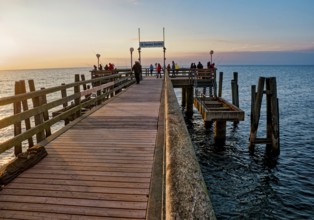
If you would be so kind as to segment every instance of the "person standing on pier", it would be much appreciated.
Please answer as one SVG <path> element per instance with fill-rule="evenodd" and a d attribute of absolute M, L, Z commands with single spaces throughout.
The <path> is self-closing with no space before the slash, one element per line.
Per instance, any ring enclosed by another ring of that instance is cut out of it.
<path fill-rule="evenodd" d="M 175 63 L 176 62 L 172 61 L 172 76 L 176 75 L 175 74 Z"/>
<path fill-rule="evenodd" d="M 167 69 L 168 77 L 171 70 L 171 67 L 169 63 L 166 68 Z"/>
<path fill-rule="evenodd" d="M 201 62 L 199 60 L 197 67 L 197 69 L 203 69 L 203 66 Z"/>
<path fill-rule="evenodd" d="M 157 68 L 157 78 L 160 78 L 158 77 L 162 78 L 161 73 L 161 68 L 162 70 L 160 63 L 158 63 Z"/>
<path fill-rule="evenodd" d="M 139 84 L 140 82 L 140 77 L 142 70 L 141 64 L 137 61 L 135 61 L 135 63 L 132 68 L 132 69 L 134 72 L 136 80 L 136 83 Z"/>
<path fill-rule="evenodd" d="M 151 77 L 154 69 L 154 68 L 152 64 L 150 64 L 150 73 Z"/>
<path fill-rule="evenodd" d="M 179 69 L 180 68 L 178 64 L 176 62 L 175 65 L 175 76 L 178 75 Z"/>

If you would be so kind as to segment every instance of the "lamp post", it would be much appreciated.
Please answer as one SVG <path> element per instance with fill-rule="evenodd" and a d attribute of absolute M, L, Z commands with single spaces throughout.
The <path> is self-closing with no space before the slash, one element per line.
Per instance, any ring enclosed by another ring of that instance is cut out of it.
<path fill-rule="evenodd" d="M 96 56 L 98 60 L 98 66 L 97 66 L 99 69 L 99 59 L 101 55 L 100 54 L 96 54 Z"/>
<path fill-rule="evenodd" d="M 131 69 L 132 71 L 133 59 L 132 61 L 132 56 L 134 49 L 133 47 L 130 48 L 131 62 Z"/>
<path fill-rule="evenodd" d="M 139 56 L 138 60 L 140 63 L 141 65 L 141 47 L 139 47 L 138 50 Z"/>
<path fill-rule="evenodd" d="M 214 51 L 212 49 L 210 52 L 211 62 L 212 65 L 212 56 L 214 53 Z"/>

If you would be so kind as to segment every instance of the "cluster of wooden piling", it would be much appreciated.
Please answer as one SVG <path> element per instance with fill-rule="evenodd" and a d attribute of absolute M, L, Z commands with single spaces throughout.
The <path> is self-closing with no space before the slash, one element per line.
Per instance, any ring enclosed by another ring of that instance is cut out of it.
<path fill-rule="evenodd" d="M 255 85 L 252 86 L 252 91 L 251 114 L 251 120 L 250 143 L 249 148 L 251 152 L 254 152 L 255 144 L 266 144 L 266 154 L 270 157 L 276 157 L 280 154 L 279 131 L 279 106 L 278 102 L 277 93 L 276 78 L 274 77 L 264 78 L 266 77 L 260 77 L 259 80 L 257 90 Z M 266 138 L 258 138 L 257 133 L 260 117 L 260 112 L 261 110 L 263 95 L 266 94 L 266 110 L 267 124 L 266 128 L 267 130 L 266 134 Z M 266 81 L 266 90 L 263 89 Z"/>

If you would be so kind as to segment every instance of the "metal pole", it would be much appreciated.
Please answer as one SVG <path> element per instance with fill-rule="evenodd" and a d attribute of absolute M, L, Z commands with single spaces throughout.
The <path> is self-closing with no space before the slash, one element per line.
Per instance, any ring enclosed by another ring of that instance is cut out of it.
<path fill-rule="evenodd" d="M 165 52 L 166 54 L 165 40 L 165 29 L 163 26 L 163 48 L 164 62 L 164 74 L 166 71 L 165 72 L 166 69 L 166 59 Z"/>
<path fill-rule="evenodd" d="M 132 56 L 134 49 L 133 47 L 130 48 L 131 60 L 131 69 L 132 71 L 133 61 Z"/>

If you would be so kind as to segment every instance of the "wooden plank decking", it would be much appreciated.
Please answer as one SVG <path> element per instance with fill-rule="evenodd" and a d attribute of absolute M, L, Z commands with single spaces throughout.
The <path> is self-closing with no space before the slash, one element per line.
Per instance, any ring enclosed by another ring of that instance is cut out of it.
<path fill-rule="evenodd" d="M 0 191 L 0 219 L 114 219 L 118 218 L 127 219 L 145 219 L 149 192 L 157 131 L 157 127 L 162 85 L 162 79 L 146 78 L 138 85 L 133 86 L 100 109 L 81 121 L 69 130 L 47 145 L 48 156 L 35 166 L 26 171 Z"/>

